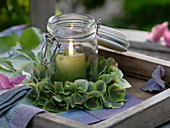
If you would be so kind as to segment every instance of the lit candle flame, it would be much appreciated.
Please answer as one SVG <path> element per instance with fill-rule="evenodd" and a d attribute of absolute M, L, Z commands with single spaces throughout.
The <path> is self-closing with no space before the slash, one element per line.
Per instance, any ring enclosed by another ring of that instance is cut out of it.
<path fill-rule="evenodd" d="M 69 45 L 69 56 L 73 56 L 74 52 L 73 54 L 73 43 L 71 39 L 70 38 Z"/>
<path fill-rule="evenodd" d="M 69 41 L 69 56 L 73 56 L 74 52 L 73 51 L 73 43 L 71 38 Z M 72 22 L 70 28 L 71 30 L 74 26 Z"/>
<path fill-rule="evenodd" d="M 70 28 L 71 30 L 74 26 L 72 22 Z"/>

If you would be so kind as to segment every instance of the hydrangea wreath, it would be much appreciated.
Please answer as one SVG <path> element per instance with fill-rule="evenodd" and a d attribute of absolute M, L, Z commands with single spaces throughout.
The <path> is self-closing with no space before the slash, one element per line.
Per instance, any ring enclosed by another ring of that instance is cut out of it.
<path fill-rule="evenodd" d="M 33 104 L 36 106 L 39 106 L 48 111 L 54 112 L 58 112 L 65 111 L 71 109 L 83 109 L 94 110 L 102 108 L 119 108 L 123 106 L 126 101 L 125 98 L 126 93 L 126 89 L 132 86 L 123 78 L 123 74 L 119 68 L 118 70 L 118 65 L 112 57 L 107 59 L 103 58 L 99 58 L 98 63 L 98 75 L 97 80 L 93 81 L 89 81 L 85 79 L 78 79 L 73 82 L 67 81 L 65 83 L 57 81 L 52 80 L 51 70 L 52 70 L 50 66 L 46 66 L 41 63 L 38 58 L 38 52 L 40 48 L 38 43 L 43 39 L 42 35 L 38 29 L 34 28 L 29 28 L 24 31 L 20 37 L 13 33 L 12 36 L 0 37 L 0 42 L 4 44 L 0 48 L 0 52 L 4 52 L 3 57 L 1 56 L 0 67 L 1 73 L 8 74 L 12 73 L 15 78 L 21 75 L 26 75 L 26 78 L 23 83 L 33 87 L 33 90 L 29 96 L 34 102 Z M 8 53 L 9 56 L 4 57 Z M 90 68 L 95 68 L 91 66 Z"/>
<path fill-rule="evenodd" d="M 34 101 L 34 104 L 43 107 L 45 110 L 53 112 L 58 112 L 75 108 L 78 109 L 85 109 L 94 110 L 102 108 L 119 108 L 123 106 L 126 101 L 124 98 L 125 98 L 126 90 L 125 88 L 127 88 L 131 87 L 129 83 L 124 79 L 123 78 L 123 73 L 117 68 L 117 64 L 113 58 L 107 58 L 109 59 L 101 58 L 100 58 L 98 62 L 98 71 L 99 71 L 97 80 L 95 82 L 89 81 L 85 79 L 78 79 L 73 82 L 67 81 L 65 83 L 56 81 L 52 82 L 50 82 L 50 78 L 48 74 L 48 67 L 46 66 L 41 65 L 33 67 L 33 77 L 34 75 L 33 83 L 28 84 L 28 85 L 33 87 L 34 88 L 30 96 Z"/>

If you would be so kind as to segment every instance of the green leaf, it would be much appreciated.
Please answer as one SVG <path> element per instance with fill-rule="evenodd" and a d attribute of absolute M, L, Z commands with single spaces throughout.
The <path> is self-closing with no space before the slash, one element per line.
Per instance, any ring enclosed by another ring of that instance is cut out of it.
<path fill-rule="evenodd" d="M 99 70 L 99 71 L 103 70 L 104 67 L 108 65 L 108 63 L 106 59 L 104 58 L 100 58 L 98 62 Z"/>
<path fill-rule="evenodd" d="M 116 71 L 118 72 L 111 72 L 111 76 L 112 76 L 114 81 L 118 83 L 119 82 L 120 82 L 123 77 L 123 74 L 121 70 Z"/>
<path fill-rule="evenodd" d="M 118 79 L 122 79 L 124 75 L 123 74 L 121 70 L 118 70 L 117 75 L 118 73 Z"/>
<path fill-rule="evenodd" d="M 123 87 L 124 88 L 128 88 L 132 87 L 127 80 L 123 79 L 121 79 L 121 81 L 117 83 L 119 85 Z"/>
<path fill-rule="evenodd" d="M 120 86 L 116 83 L 112 84 L 112 85 L 108 87 L 108 92 L 109 98 L 110 96 L 113 100 L 120 101 L 124 100 L 124 99 L 126 92 L 125 88 L 124 88 Z"/>
<path fill-rule="evenodd" d="M 41 82 L 37 82 L 39 83 L 36 83 L 36 87 L 37 87 L 39 92 L 44 92 L 46 88 L 45 89 Z"/>
<path fill-rule="evenodd" d="M 106 97 L 108 100 L 108 97 L 103 95 L 101 95 L 100 98 L 104 107 L 107 108 L 107 104 Z M 105 92 L 105 94 L 106 94 L 106 93 Z"/>
<path fill-rule="evenodd" d="M 30 86 L 34 88 L 36 88 L 37 87 L 35 83 L 29 83 L 28 86 Z"/>
<path fill-rule="evenodd" d="M 38 66 L 34 67 L 33 66 L 33 71 L 34 77 L 35 77 L 39 80 L 41 80 L 47 77 L 48 79 L 48 75 L 47 66 L 43 65 Z"/>
<path fill-rule="evenodd" d="M 108 68 L 108 72 L 118 72 L 119 69 L 114 66 L 109 66 Z"/>
<path fill-rule="evenodd" d="M 17 70 L 17 71 L 13 73 L 13 77 L 16 78 L 22 75 L 26 75 L 24 74 L 21 74 L 23 73 L 19 70 Z M 26 77 L 27 77 L 28 76 L 26 76 Z M 25 80 L 25 79 L 24 78 L 24 80 Z M 22 83 L 23 85 L 23 82 Z"/>
<path fill-rule="evenodd" d="M 76 87 L 79 87 L 84 91 L 86 92 L 88 89 L 88 81 L 84 79 L 78 79 L 77 81 L 76 79 L 74 83 L 78 86 Z"/>
<path fill-rule="evenodd" d="M 53 84 L 49 83 L 42 83 L 43 87 L 50 91 L 50 92 L 54 92 L 55 87 L 54 86 Z"/>
<path fill-rule="evenodd" d="M 0 67 L 6 70 L 15 71 L 16 71 L 16 70 L 13 65 L 11 61 L 7 60 L 8 59 L 1 58 L 0 61 Z"/>
<path fill-rule="evenodd" d="M 114 100 L 110 99 L 108 99 L 107 102 L 107 108 L 111 108 L 115 109 L 120 108 L 124 106 L 124 102 L 118 102 Z"/>
<path fill-rule="evenodd" d="M 48 100 L 46 100 L 45 105 L 44 103 L 43 109 L 51 112 L 58 112 L 58 110 L 54 103 L 52 99 Z"/>
<path fill-rule="evenodd" d="M 94 81 L 97 79 L 98 71 L 98 67 L 96 63 L 95 65 L 91 65 L 90 70 L 90 78 L 88 78 L 89 80 Z"/>
<path fill-rule="evenodd" d="M 12 33 L 12 35 L 3 37 L 0 37 L 0 45 L 1 43 L 0 48 L 1 50 L 5 50 L 9 51 L 12 47 L 16 45 L 18 41 L 18 36 L 16 34 Z"/>
<path fill-rule="evenodd" d="M 76 84 L 72 82 L 66 81 L 64 85 L 64 88 L 65 92 L 69 92 L 72 93 L 76 91 L 77 87 L 77 85 Z"/>
<path fill-rule="evenodd" d="M 110 83 L 113 79 L 110 74 L 104 74 L 100 76 L 99 75 L 98 80 L 103 80 L 106 84 Z"/>
<path fill-rule="evenodd" d="M 102 71 L 99 72 L 98 75 L 99 76 L 107 72 L 107 70 L 108 66 L 105 66 Z"/>
<path fill-rule="evenodd" d="M 65 109 L 68 110 L 69 110 L 69 106 L 71 102 L 71 97 L 67 97 L 63 99 L 65 101 L 66 105 Z"/>
<path fill-rule="evenodd" d="M 104 81 L 103 80 L 99 80 L 95 82 L 95 88 L 96 90 L 102 92 L 103 94 L 106 90 L 106 85 Z"/>
<path fill-rule="evenodd" d="M 98 62 L 98 72 L 100 76 L 102 73 L 106 73 L 107 68 L 108 64 L 108 63 L 105 58 L 101 58 Z"/>
<path fill-rule="evenodd" d="M 90 82 L 92 81 L 88 82 L 88 88 L 87 92 L 90 92 L 94 90 L 94 86 L 95 86 L 94 82 Z"/>
<path fill-rule="evenodd" d="M 85 97 L 81 96 L 77 91 L 75 94 L 74 92 L 71 96 L 71 102 L 74 104 L 81 104 L 83 102 L 84 98 Z"/>
<path fill-rule="evenodd" d="M 62 100 L 64 100 L 66 104 L 71 102 L 71 97 L 69 96 L 67 97 L 66 97 Z"/>
<path fill-rule="evenodd" d="M 30 62 L 27 62 L 21 65 L 21 70 L 31 74 L 33 74 L 33 62 L 29 61 Z"/>
<path fill-rule="evenodd" d="M 111 57 L 109 57 L 107 60 L 108 64 L 109 63 L 117 62 Z"/>
<path fill-rule="evenodd" d="M 43 107 L 46 101 L 41 99 L 38 100 L 38 105 L 39 105 Z"/>
<path fill-rule="evenodd" d="M 98 100 L 96 98 L 92 97 L 93 98 L 88 99 L 84 104 L 85 107 L 90 110 L 95 110 L 100 109 L 100 106 Z"/>
<path fill-rule="evenodd" d="M 35 61 L 36 59 L 34 54 L 31 50 L 27 49 L 17 49 L 16 52 L 26 57 L 32 61 Z"/>
<path fill-rule="evenodd" d="M 23 49 L 33 49 L 38 46 L 43 39 L 43 37 L 40 31 L 41 30 L 34 27 L 30 27 L 30 28 L 25 29 L 21 36 L 19 40 L 21 45 L 25 48 Z"/>
<path fill-rule="evenodd" d="M 13 40 L 17 43 L 19 43 L 19 37 L 16 33 L 12 32 L 11 37 L 12 35 Z"/>
<path fill-rule="evenodd" d="M 60 95 L 54 95 L 56 96 L 52 96 L 52 97 L 55 101 L 59 102 L 63 101 Z"/>
<path fill-rule="evenodd" d="M 13 71 L 4 69 L 5 68 L 0 67 L 0 73 L 1 73 L 7 76 L 12 76 L 13 75 Z"/>
<path fill-rule="evenodd" d="M 54 82 L 55 89 L 56 93 L 64 93 L 63 83 L 61 82 Z"/>
<path fill-rule="evenodd" d="M 100 91 L 94 91 L 96 90 L 92 91 L 88 93 L 88 97 L 100 97 L 101 93 Z"/>
<path fill-rule="evenodd" d="M 31 88 L 33 88 L 29 96 L 34 98 L 37 99 L 35 98 L 39 99 L 39 97 L 38 92 L 39 94 L 38 90 L 38 86 L 34 83 L 30 83 L 26 85 L 33 87 Z M 35 99 L 35 101 L 36 101 L 36 100 Z"/>

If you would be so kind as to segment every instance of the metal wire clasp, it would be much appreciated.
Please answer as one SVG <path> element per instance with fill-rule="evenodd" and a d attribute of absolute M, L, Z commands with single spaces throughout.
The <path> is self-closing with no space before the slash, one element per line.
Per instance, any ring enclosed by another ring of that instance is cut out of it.
<path fill-rule="evenodd" d="M 96 23 L 97 27 L 96 32 L 97 35 L 99 35 L 98 31 L 100 27 L 101 23 L 101 19 L 98 19 Z"/>
<path fill-rule="evenodd" d="M 50 64 L 56 57 L 60 51 L 61 47 L 61 45 L 56 38 L 57 37 L 55 37 L 48 33 L 49 34 L 45 35 L 46 41 L 42 48 L 40 52 L 40 57 L 39 58 L 41 62 L 45 65 Z M 48 57 L 47 53 L 48 47 L 50 43 L 53 44 L 55 43 L 55 47 L 51 56 L 49 60 L 47 57 Z"/>

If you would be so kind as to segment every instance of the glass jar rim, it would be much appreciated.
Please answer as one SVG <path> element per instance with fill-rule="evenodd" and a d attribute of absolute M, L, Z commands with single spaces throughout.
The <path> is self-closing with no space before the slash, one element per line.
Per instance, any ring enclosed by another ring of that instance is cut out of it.
<path fill-rule="evenodd" d="M 87 24 L 87 26 L 86 26 L 89 30 L 90 31 L 85 34 L 87 35 L 82 34 L 75 36 L 70 36 L 59 34 L 55 34 L 56 37 L 61 38 L 70 38 L 74 39 L 79 38 L 83 38 L 83 36 L 86 36 L 94 34 L 95 31 L 96 33 L 96 23 L 95 19 L 91 16 L 87 14 L 79 13 L 63 13 L 65 14 L 55 15 L 53 16 L 48 19 L 47 28 L 48 32 L 53 35 L 54 31 L 55 31 L 54 29 L 55 27 L 61 25 L 59 24 L 63 24 L 72 23 L 70 22 L 76 23 Z"/>

